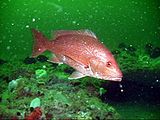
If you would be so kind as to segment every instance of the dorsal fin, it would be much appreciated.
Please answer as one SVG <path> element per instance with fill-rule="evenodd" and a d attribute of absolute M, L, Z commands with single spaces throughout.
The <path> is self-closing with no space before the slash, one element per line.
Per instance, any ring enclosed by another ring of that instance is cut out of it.
<path fill-rule="evenodd" d="M 96 35 L 91 31 L 87 29 L 85 30 L 61 30 L 54 32 L 54 39 L 55 39 L 61 36 L 68 35 L 74 35 L 79 34 L 89 36 L 97 39 Z"/>

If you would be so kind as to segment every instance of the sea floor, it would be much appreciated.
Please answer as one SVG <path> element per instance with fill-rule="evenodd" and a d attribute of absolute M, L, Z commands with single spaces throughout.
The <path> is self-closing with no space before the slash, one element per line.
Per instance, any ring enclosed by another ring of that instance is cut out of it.
<path fill-rule="evenodd" d="M 32 114 L 38 113 L 38 118 L 49 119 L 61 119 L 65 118 L 86 119 L 153 119 L 160 119 L 159 111 L 160 105 L 159 95 L 160 91 L 160 60 L 159 53 L 153 56 L 144 52 L 142 53 L 137 50 L 131 46 L 130 51 L 122 50 L 117 50 L 113 52 L 118 61 L 123 72 L 123 80 L 120 82 L 111 82 L 97 79 L 90 77 L 85 77 L 81 79 L 75 80 L 68 80 L 69 75 L 74 71 L 72 68 L 66 65 L 59 65 L 51 63 L 47 61 L 48 58 L 43 55 L 41 55 L 36 58 L 30 58 L 28 57 L 22 60 L 18 61 L 13 60 L 11 61 L 6 61 L 0 58 L 0 68 L 1 66 L 0 75 L 0 118 L 5 117 L 9 119 L 17 117 L 21 119 L 32 117 L 33 118 Z M 155 53 L 154 51 L 151 53 Z"/>

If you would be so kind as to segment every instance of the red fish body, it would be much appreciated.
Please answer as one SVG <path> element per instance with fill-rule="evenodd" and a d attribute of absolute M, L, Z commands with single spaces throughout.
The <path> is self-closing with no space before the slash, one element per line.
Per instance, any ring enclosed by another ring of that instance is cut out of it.
<path fill-rule="evenodd" d="M 66 31 L 59 31 L 55 32 L 55 36 L 52 41 L 48 41 L 39 31 L 33 30 L 33 35 L 35 39 L 35 43 L 33 47 L 33 52 L 32 57 L 37 56 L 39 55 L 46 50 L 52 51 L 55 56 L 51 61 L 55 63 L 63 63 L 67 64 L 77 70 L 68 78 L 72 79 L 75 79 L 87 76 L 95 77 L 100 79 L 117 81 L 121 81 L 122 75 L 122 73 L 119 68 L 112 54 L 97 38 L 92 32 L 88 30 Z"/>

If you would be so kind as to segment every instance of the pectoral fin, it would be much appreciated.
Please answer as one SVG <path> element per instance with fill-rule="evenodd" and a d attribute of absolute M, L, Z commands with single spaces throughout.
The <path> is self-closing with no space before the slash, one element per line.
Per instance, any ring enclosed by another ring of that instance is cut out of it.
<path fill-rule="evenodd" d="M 46 61 L 59 64 L 63 64 L 63 62 L 61 62 L 57 56 L 59 55 L 55 55 L 49 60 Z"/>
<path fill-rule="evenodd" d="M 73 72 L 71 75 L 70 75 L 68 79 L 77 79 L 87 76 L 83 74 L 78 71 Z"/>

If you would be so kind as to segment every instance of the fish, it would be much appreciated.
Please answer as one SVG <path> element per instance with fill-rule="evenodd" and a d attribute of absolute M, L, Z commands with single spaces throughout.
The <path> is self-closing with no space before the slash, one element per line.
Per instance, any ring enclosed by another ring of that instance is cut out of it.
<path fill-rule="evenodd" d="M 114 57 L 107 47 L 100 41 L 92 31 L 88 30 L 60 30 L 53 32 L 53 36 L 51 40 L 49 40 L 39 31 L 35 29 L 32 29 L 33 36 L 34 40 L 33 48 L 32 57 L 36 57 L 41 54 L 45 51 L 47 50 L 53 53 L 54 56 L 49 61 L 54 63 L 63 64 L 63 63 L 68 65 L 75 69 L 75 71 L 67 78 L 70 79 L 77 79 L 82 78 L 88 76 L 100 79 L 114 81 L 121 81 L 123 76 L 121 71 Z"/>

